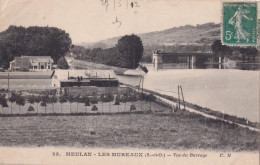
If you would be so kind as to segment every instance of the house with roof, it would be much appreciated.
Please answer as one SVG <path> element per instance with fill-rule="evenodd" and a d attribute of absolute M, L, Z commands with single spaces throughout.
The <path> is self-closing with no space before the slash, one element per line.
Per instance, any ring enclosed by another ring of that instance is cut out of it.
<path fill-rule="evenodd" d="M 77 87 L 83 86 L 87 86 L 106 87 L 115 87 L 119 86 L 119 82 L 113 70 L 64 70 L 58 69 L 53 72 L 53 73 L 51 77 L 52 79 L 52 86 L 55 87 L 68 87 L 79 86 Z"/>
<path fill-rule="evenodd" d="M 19 57 L 15 57 L 15 59 L 14 60 L 10 62 L 10 68 L 8 68 L 12 71 L 47 71 L 52 70 L 53 64 L 54 63 L 53 59 L 49 56 L 23 56 Z"/>

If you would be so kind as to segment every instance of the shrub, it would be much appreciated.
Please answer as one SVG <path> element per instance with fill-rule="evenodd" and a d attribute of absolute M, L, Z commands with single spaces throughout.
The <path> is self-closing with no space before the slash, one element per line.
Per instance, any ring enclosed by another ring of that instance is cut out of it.
<path fill-rule="evenodd" d="M 84 101 L 85 106 L 90 106 L 90 101 L 88 97 L 86 96 L 82 98 L 83 103 Z"/>
<path fill-rule="evenodd" d="M 97 104 L 99 101 L 97 97 L 96 96 L 92 96 L 94 97 L 90 98 L 90 101 L 92 105 L 95 104 Z"/>
<path fill-rule="evenodd" d="M 93 105 L 91 109 L 91 111 L 98 111 L 98 109 L 96 105 Z"/>
<path fill-rule="evenodd" d="M 8 107 L 7 103 L 7 99 L 5 97 L 5 93 L 4 95 L 0 95 L 0 105 L 3 107 Z"/>
<path fill-rule="evenodd" d="M 43 106 L 47 106 L 47 103 L 45 102 L 41 102 L 41 104 L 39 105 Z"/>
<path fill-rule="evenodd" d="M 128 101 L 128 97 L 126 93 L 124 93 L 124 94 L 120 96 L 120 102 L 126 103 Z"/>
<path fill-rule="evenodd" d="M 107 101 L 110 102 L 114 101 L 114 97 L 113 94 L 109 93 L 106 94 L 107 98 Z"/>
<path fill-rule="evenodd" d="M 30 112 L 35 111 L 33 107 L 34 106 L 29 106 L 27 111 Z"/>
<path fill-rule="evenodd" d="M 136 110 L 136 108 L 134 104 L 133 103 L 130 107 L 130 111 L 132 111 Z"/>
<path fill-rule="evenodd" d="M 120 105 L 120 95 L 117 95 L 115 99 L 115 101 L 114 105 Z"/>

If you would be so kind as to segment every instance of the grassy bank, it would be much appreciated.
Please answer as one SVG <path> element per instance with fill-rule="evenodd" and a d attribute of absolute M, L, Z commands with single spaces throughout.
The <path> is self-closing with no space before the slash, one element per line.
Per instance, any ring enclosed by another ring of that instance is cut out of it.
<path fill-rule="evenodd" d="M 186 149 L 203 149 L 227 151 L 257 151 L 259 144 L 258 139 L 259 135 L 258 133 L 238 126 L 233 124 L 224 123 L 221 121 L 208 119 L 199 115 L 185 111 L 178 113 L 156 113 L 137 114 L 131 113 L 107 115 L 86 115 L 45 116 L 9 117 L 0 118 L 0 146 L 63 146 L 86 147 L 98 147 L 113 148 L 117 147 L 124 148 L 128 147 L 135 148 Z"/>
<path fill-rule="evenodd" d="M 77 60 L 72 58 L 68 58 L 66 59 L 71 62 L 69 63 L 74 67 L 76 68 L 74 69 L 89 69 L 106 70 L 114 70 L 114 71 L 117 75 L 121 75 L 128 69 L 124 68 L 121 68 L 107 65 L 103 64 L 95 63 L 81 60 Z"/>

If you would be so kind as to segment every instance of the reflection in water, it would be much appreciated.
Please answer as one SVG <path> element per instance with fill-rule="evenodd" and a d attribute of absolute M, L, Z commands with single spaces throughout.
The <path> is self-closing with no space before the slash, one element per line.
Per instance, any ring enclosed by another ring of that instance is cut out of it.
<path fill-rule="evenodd" d="M 237 62 L 230 60 L 227 63 L 223 64 L 216 64 L 218 63 L 210 64 L 211 63 L 196 65 L 195 64 L 194 69 L 231 69 L 248 70 L 260 70 L 260 62 L 249 62 L 251 63 L 243 62 Z M 189 67 L 187 63 L 166 63 L 162 65 L 162 69 L 188 69 Z M 153 65 L 151 64 L 144 64 L 151 69 L 153 69 Z"/>

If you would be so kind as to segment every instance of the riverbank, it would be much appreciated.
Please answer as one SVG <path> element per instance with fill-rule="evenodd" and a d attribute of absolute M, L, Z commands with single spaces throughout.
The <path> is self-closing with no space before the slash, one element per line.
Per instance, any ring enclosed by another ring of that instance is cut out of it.
<path fill-rule="evenodd" d="M 124 68 L 116 67 L 103 64 L 100 64 L 86 61 L 80 60 L 79 60 L 72 58 L 66 57 L 67 60 L 70 67 L 76 69 L 90 69 L 107 70 L 113 70 L 117 75 L 121 75 L 127 70 L 129 69 Z"/>

